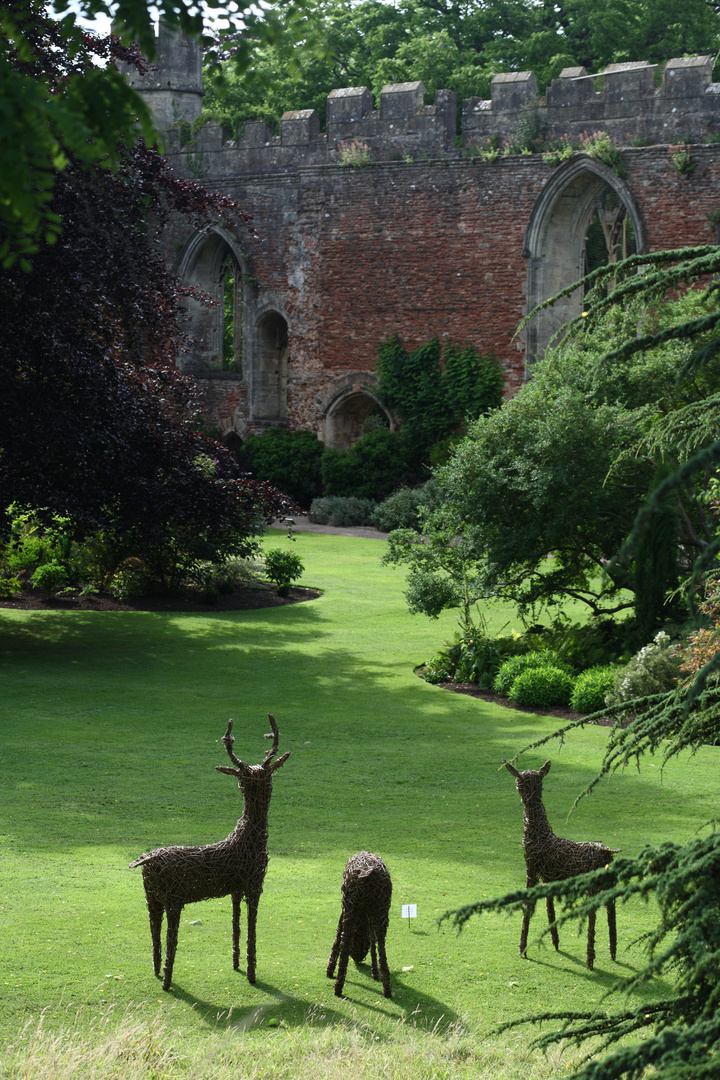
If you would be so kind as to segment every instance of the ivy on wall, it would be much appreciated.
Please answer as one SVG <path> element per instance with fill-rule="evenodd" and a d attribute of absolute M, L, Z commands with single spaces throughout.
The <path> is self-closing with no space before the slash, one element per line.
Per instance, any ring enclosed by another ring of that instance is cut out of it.
<path fill-rule="evenodd" d="M 393 334 L 380 344 L 376 364 L 379 399 L 399 417 L 406 432 L 417 442 L 429 446 L 464 428 L 467 421 L 477 417 L 500 405 L 503 385 L 503 372 L 497 359 L 491 354 L 483 355 L 474 346 L 448 343 L 443 347 L 437 338 L 408 352 L 397 334 Z"/>

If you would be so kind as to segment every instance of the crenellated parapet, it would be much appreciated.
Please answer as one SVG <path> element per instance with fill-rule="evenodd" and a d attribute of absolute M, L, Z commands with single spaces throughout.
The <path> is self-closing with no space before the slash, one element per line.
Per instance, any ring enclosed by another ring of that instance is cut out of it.
<path fill-rule="evenodd" d="M 353 154 L 372 161 L 414 161 L 461 156 L 495 137 L 506 144 L 529 108 L 536 110 L 538 122 L 550 137 L 568 137 L 572 142 L 602 129 L 622 144 L 664 144 L 682 141 L 704 142 L 709 131 L 720 131 L 720 84 L 712 82 L 713 59 L 711 55 L 672 59 L 665 65 L 660 85 L 656 87 L 655 66 L 646 62 L 613 64 L 594 76 L 581 67 L 565 68 L 540 98 L 533 72 L 501 73 L 491 80 L 491 99 L 470 98 L 462 102 L 462 138 L 456 139 L 457 100 L 454 91 L 437 90 L 433 104 L 425 105 L 425 86 L 419 81 L 386 85 L 381 91 L 377 110 L 368 87 L 337 88 L 328 95 L 326 129 L 323 133 L 315 109 L 288 111 L 280 118 L 278 136 L 261 120 L 250 120 L 236 139 L 227 139 L 218 125 L 210 122 L 195 130 L 202 103 L 202 58 L 199 44 L 160 25 L 156 62 L 144 77 L 128 72 L 133 85 L 145 96 L 166 136 L 169 153 L 186 153 L 199 175 L 226 176 L 295 171 L 300 166 L 353 163 Z M 193 124 L 193 134 L 188 136 L 188 121 Z"/>
<path fill-rule="evenodd" d="M 279 135 L 275 136 L 263 120 L 248 121 L 237 140 L 226 140 L 220 127 L 212 122 L 200 128 L 189 142 L 182 124 L 167 131 L 169 153 L 180 152 L 184 146 L 190 153 L 201 156 L 204 171 L 214 176 L 228 176 L 259 172 L 291 171 L 303 165 L 342 164 L 347 154 L 366 154 L 368 160 L 384 161 L 434 158 L 456 154 L 456 95 L 451 91 L 437 91 L 434 105 L 424 105 L 425 88 L 422 82 L 386 85 L 381 92 L 379 109 L 374 109 L 372 93 L 366 87 L 333 90 L 327 98 L 327 128 L 321 134 L 318 113 L 312 109 L 285 112 L 279 121 Z"/>
<path fill-rule="evenodd" d="M 684 139 L 703 142 L 709 129 L 720 129 L 720 84 L 712 82 L 713 56 L 670 59 L 665 66 L 661 85 L 655 88 L 654 65 L 645 62 L 613 64 L 597 75 L 588 74 L 584 67 L 565 68 L 549 87 L 544 98 L 537 98 L 537 83 L 532 71 L 497 75 L 492 80 L 491 101 L 474 98 L 463 101 L 463 148 L 469 149 L 496 134 L 507 139 L 517 123 L 520 111 L 535 102 L 550 135 L 577 140 L 584 134 L 603 129 L 621 144 L 643 141 L 652 144 L 672 143 Z"/>

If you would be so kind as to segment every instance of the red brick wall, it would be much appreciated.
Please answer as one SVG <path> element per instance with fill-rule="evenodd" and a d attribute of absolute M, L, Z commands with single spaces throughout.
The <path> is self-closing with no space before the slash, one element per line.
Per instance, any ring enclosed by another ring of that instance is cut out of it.
<path fill-rule="evenodd" d="M 531 211 L 553 171 L 539 157 L 511 157 L 488 164 L 468 160 L 375 164 L 365 168 L 309 167 L 290 175 L 203 182 L 226 190 L 254 215 L 255 238 L 238 232 L 247 260 L 257 304 L 270 294 L 289 320 L 289 425 L 320 429 L 323 411 L 337 381 L 352 372 L 372 371 L 378 341 L 396 330 L 410 348 L 436 335 L 496 352 L 506 371 L 506 394 L 515 392 L 525 376 L 522 344 L 512 339 L 524 311 L 527 264 L 522 252 Z M 693 147 L 694 171 L 680 175 L 670 165 L 667 147 L 635 148 L 625 152 L 626 183 L 643 219 L 649 250 L 712 242 L 718 233 L 706 216 L 719 208 L 720 146 Z M 213 408 L 240 413 L 244 407 L 242 391 L 225 386 L 233 401 L 226 407 L 216 400 L 224 383 L 212 387 Z"/>

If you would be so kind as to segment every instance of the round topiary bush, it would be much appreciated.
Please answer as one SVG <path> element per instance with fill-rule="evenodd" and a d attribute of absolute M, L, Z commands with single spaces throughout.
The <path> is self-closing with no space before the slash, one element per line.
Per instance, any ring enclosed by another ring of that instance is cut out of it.
<path fill-rule="evenodd" d="M 573 687 L 573 676 L 557 667 L 545 666 L 528 667 L 516 676 L 507 696 L 518 705 L 538 708 L 568 705 Z"/>
<path fill-rule="evenodd" d="M 510 689 L 516 677 L 530 667 L 551 666 L 569 674 L 571 669 L 566 665 L 551 651 L 535 651 L 512 657 L 502 663 L 493 682 L 493 690 L 500 695 L 509 696 Z"/>
<path fill-rule="evenodd" d="M 617 669 L 609 665 L 600 665 L 584 671 L 576 678 L 570 700 L 571 707 L 578 712 L 587 713 L 597 712 L 606 706 L 606 696 L 613 688 Z"/>

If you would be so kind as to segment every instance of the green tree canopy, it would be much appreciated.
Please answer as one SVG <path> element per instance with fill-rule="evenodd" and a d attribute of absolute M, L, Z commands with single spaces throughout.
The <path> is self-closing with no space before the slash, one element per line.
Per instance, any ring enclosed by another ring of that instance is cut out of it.
<path fill-rule="evenodd" d="M 685 498 L 690 485 L 703 492 L 712 515 L 687 587 L 704 598 L 700 605 L 710 625 L 694 634 L 684 650 L 685 680 L 672 692 L 635 699 L 602 711 L 616 720 L 598 774 L 588 790 L 607 774 L 660 751 L 665 761 L 682 751 L 720 742 L 720 587 L 717 468 L 720 461 L 719 418 L 716 365 L 720 347 L 719 246 L 632 258 L 614 268 L 601 270 L 583 283 L 590 288 L 586 335 L 602 330 L 602 321 L 611 311 L 621 320 L 636 301 L 650 313 L 668 290 L 705 283 L 700 310 L 697 294 L 684 304 L 666 309 L 663 321 L 634 322 L 613 349 L 602 348 L 596 368 L 600 383 L 617 364 L 632 368 L 637 357 L 662 355 L 669 346 L 675 358 L 675 388 L 669 379 L 654 405 L 653 420 L 634 447 L 677 451 L 677 459 L 640 507 L 620 558 L 635 557 L 658 509 L 666 498 Z M 667 975 L 672 988 L 632 1009 L 625 1005 L 559 1014 L 540 1013 L 523 1019 L 530 1023 L 557 1021 L 561 1027 L 537 1037 L 536 1045 L 594 1040 L 593 1055 L 575 1075 L 583 1080 L 637 1080 L 649 1074 L 661 1080 L 716 1078 L 720 1056 L 720 1020 L 718 970 L 720 963 L 720 907 L 717 899 L 720 870 L 720 832 L 712 825 L 709 834 L 645 849 L 636 856 L 625 854 L 601 871 L 472 904 L 448 913 L 458 928 L 483 910 L 528 911 L 549 895 L 562 902 L 561 922 L 586 916 L 612 899 L 626 901 L 635 896 L 658 901 L 659 918 L 646 937 L 647 965 L 617 983 L 615 993 L 647 986 Z M 568 735 L 573 723 L 533 745 Z M 676 408 L 661 408 L 674 400 Z"/>
<path fill-rule="evenodd" d="M 714 353 L 685 380 L 676 376 L 691 360 L 693 346 L 682 338 L 658 342 L 656 349 L 639 349 L 628 356 L 621 350 L 628 337 L 636 342 L 638 328 L 663 335 L 678 319 L 700 324 L 709 317 L 706 298 L 695 291 L 680 299 L 630 297 L 622 308 L 601 300 L 598 314 L 579 319 L 564 342 L 535 366 L 533 377 L 515 397 L 473 423 L 445 466 L 435 472 L 446 498 L 444 509 L 427 514 L 423 526 L 432 543 L 421 548 L 411 534 L 391 540 L 391 559 L 411 566 L 412 609 L 423 610 L 417 591 L 417 570 L 429 574 L 431 555 L 453 539 L 447 523 L 453 521 L 478 596 L 500 596 L 516 603 L 522 616 L 571 599 L 584 601 L 593 615 L 604 616 L 634 607 L 646 636 L 674 611 L 672 594 L 683 566 L 686 572 L 707 547 L 714 527 L 696 478 L 686 480 L 656 506 L 638 548 L 617 555 L 632 530 L 634 519 L 650 491 L 695 451 L 712 443 L 720 388 L 720 361 Z M 717 338 L 711 328 L 699 338 L 709 350 Z M 428 595 L 428 615 L 436 612 L 439 591 Z M 603 267 L 596 280 L 605 282 L 615 271 Z M 614 356 L 603 357 L 612 342 L 619 349 Z M 448 576 L 438 561 L 439 578 Z M 632 280 L 617 289 L 633 287 Z"/>
<path fill-rule="evenodd" d="M 347 0 L 317 0 L 318 37 L 326 44 L 301 68 L 273 42 L 261 42 L 253 59 L 260 79 L 251 87 L 238 75 L 229 74 L 222 86 L 209 86 L 204 108 L 208 115 L 222 121 L 233 134 L 246 120 L 261 116 L 273 127 L 286 109 L 315 108 L 324 122 L 326 96 L 332 89 L 349 86 L 369 86 L 377 98 L 384 84 L 421 79 L 431 101 L 436 89 L 453 89 L 460 99 L 474 96 L 489 99 L 491 76 L 504 71 L 534 70 L 541 94 L 565 66 L 583 65 L 593 73 L 613 62 L 646 60 L 658 65 L 675 56 L 715 53 L 720 45 L 720 6 L 703 0 L 564 0 L 554 3 L 549 0 L 486 0 L 482 3 L 452 0 L 401 0 L 393 5 L 377 0 L 363 0 L 355 5 Z"/>

